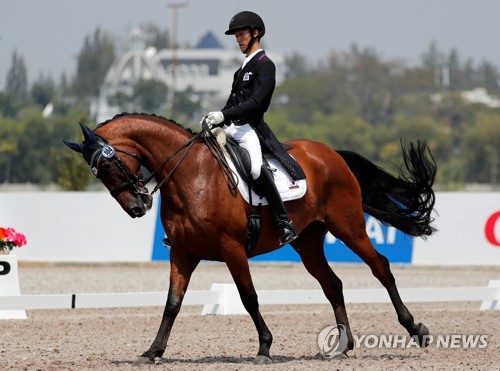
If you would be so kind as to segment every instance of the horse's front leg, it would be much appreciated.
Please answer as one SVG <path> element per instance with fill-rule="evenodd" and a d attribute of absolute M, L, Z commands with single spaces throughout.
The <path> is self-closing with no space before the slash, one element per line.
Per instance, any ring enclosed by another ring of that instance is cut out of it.
<path fill-rule="evenodd" d="M 171 330 L 176 317 L 180 310 L 183 298 L 185 293 L 192 273 L 200 261 L 192 257 L 182 251 L 176 251 L 179 249 L 172 248 L 170 258 L 171 267 L 169 292 L 160 327 L 155 339 L 149 349 L 145 352 L 135 361 L 134 365 L 149 364 L 155 364 L 155 357 L 161 357 L 165 351 Z"/>
<path fill-rule="evenodd" d="M 270 349 L 273 339 L 272 335 L 260 313 L 257 294 L 252 281 L 247 258 L 242 248 L 240 254 L 236 253 L 232 254 L 230 258 L 226 259 L 226 263 L 238 289 L 242 302 L 245 308 L 250 315 L 254 323 L 258 333 L 259 343 L 259 350 L 253 364 L 269 364 L 273 362 L 270 356 Z"/>

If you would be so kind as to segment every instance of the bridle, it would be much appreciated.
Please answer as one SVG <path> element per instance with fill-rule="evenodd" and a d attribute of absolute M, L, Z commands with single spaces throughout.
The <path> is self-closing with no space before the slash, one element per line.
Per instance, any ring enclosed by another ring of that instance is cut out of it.
<path fill-rule="evenodd" d="M 115 198 L 124 191 L 129 188 L 137 195 L 148 195 L 149 192 L 146 186 L 162 168 L 180 152 L 185 149 L 185 151 L 170 171 L 154 188 L 150 194 L 151 196 L 164 184 L 170 180 L 175 171 L 184 160 L 198 138 L 210 132 L 210 127 L 204 123 L 201 131 L 197 133 L 185 143 L 176 150 L 167 158 L 146 179 L 140 171 L 138 175 L 133 174 L 120 157 L 116 155 L 116 151 L 132 157 L 138 160 L 142 165 L 142 158 L 138 155 L 134 153 L 112 147 L 106 139 L 94 134 L 100 147 L 95 150 L 91 156 L 89 164 L 94 175 L 99 179 L 99 170 L 100 164 L 103 158 L 110 160 L 118 169 L 125 179 L 125 181 L 117 187 L 109 192 Z"/>
<path fill-rule="evenodd" d="M 103 158 L 110 160 L 118 169 L 125 179 L 125 181 L 113 190 L 110 190 L 110 194 L 115 198 L 124 191 L 129 188 L 137 195 L 141 195 L 148 194 L 148 189 L 144 186 L 148 183 L 141 172 L 137 175 L 133 174 L 120 157 L 116 155 L 116 152 L 123 153 L 138 160 L 142 164 L 142 158 L 138 155 L 134 153 L 120 149 L 116 149 L 109 144 L 107 140 L 97 135 L 96 134 L 97 142 L 101 147 L 96 149 L 92 155 L 89 163 L 92 171 L 97 179 L 99 176 L 99 172 L 100 164 Z"/>

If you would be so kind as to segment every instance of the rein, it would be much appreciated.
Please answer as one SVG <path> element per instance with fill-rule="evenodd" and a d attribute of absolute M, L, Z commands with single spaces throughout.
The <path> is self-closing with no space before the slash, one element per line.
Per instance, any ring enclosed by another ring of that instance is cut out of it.
<path fill-rule="evenodd" d="M 155 186 L 151 193 L 152 196 L 164 183 L 170 180 L 171 177 L 175 171 L 183 161 L 193 146 L 196 140 L 201 137 L 201 136 L 207 128 L 203 127 L 203 129 L 180 147 L 172 154 L 166 159 L 164 161 L 160 166 L 155 169 L 145 181 L 145 185 L 146 184 L 153 179 L 155 174 L 160 170 L 173 158 L 182 150 L 185 148 L 187 148 L 180 158 L 169 173 Z"/>
<path fill-rule="evenodd" d="M 214 133 L 210 130 L 208 130 L 204 138 L 207 146 L 210 151 L 224 174 L 228 185 L 231 191 L 236 191 L 238 187 L 238 179 L 230 167 L 225 157 Z"/>
<path fill-rule="evenodd" d="M 188 141 L 180 147 L 171 155 L 156 169 L 152 173 L 145 181 L 145 185 L 153 178 L 155 173 L 161 169 L 184 148 L 187 148 L 170 172 L 157 184 L 151 193 L 152 196 L 165 182 L 169 181 L 172 175 L 183 161 L 191 149 L 197 139 L 203 136 L 205 143 L 216 160 L 226 177 L 226 181 L 232 190 L 237 190 L 237 183 L 230 167 L 221 151 L 216 139 L 211 130 L 211 128 L 204 119 L 202 122 L 202 130 L 196 134 Z"/>
<path fill-rule="evenodd" d="M 234 179 L 232 172 L 225 158 L 216 142 L 216 140 L 208 125 L 203 120 L 202 130 L 195 135 L 177 149 L 168 157 L 145 179 L 141 173 L 137 175 L 132 174 L 120 158 L 115 156 L 115 152 L 120 152 L 135 158 L 142 163 L 142 158 L 137 154 L 112 147 L 104 138 L 97 136 L 102 142 L 101 147 L 92 154 L 90 162 L 92 171 L 97 178 L 98 172 L 99 164 L 103 157 L 109 160 L 112 160 L 115 165 L 124 176 L 126 180 L 114 190 L 110 191 L 111 195 L 115 198 L 130 186 L 136 194 L 149 194 L 148 190 L 146 186 L 160 170 L 183 150 L 185 150 L 168 174 L 154 187 L 150 194 L 151 196 L 159 190 L 165 183 L 169 181 L 174 173 L 187 156 L 194 144 L 199 138 L 203 137 L 207 146 L 226 176 L 226 180 L 232 189 L 237 189 L 237 184 Z"/>

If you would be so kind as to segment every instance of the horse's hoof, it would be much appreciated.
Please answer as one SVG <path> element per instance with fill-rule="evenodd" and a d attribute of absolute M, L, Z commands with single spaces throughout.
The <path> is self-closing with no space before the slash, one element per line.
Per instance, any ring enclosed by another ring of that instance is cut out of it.
<path fill-rule="evenodd" d="M 421 323 L 420 322 L 417 326 L 417 333 L 416 333 L 418 340 L 418 345 L 423 348 L 428 346 L 429 345 L 430 337 L 430 333 L 427 327 Z"/>
<path fill-rule="evenodd" d="M 342 352 L 342 353 L 337 354 L 330 359 L 340 360 L 349 359 L 349 356 L 345 353 Z"/>
<path fill-rule="evenodd" d="M 150 365 L 155 364 L 154 358 L 152 358 L 140 356 L 140 357 L 137 358 L 133 365 L 133 366 Z"/>
<path fill-rule="evenodd" d="M 272 364 L 273 362 L 273 361 L 270 357 L 263 355 L 257 355 L 253 362 L 254 364 L 259 365 L 263 365 Z"/>

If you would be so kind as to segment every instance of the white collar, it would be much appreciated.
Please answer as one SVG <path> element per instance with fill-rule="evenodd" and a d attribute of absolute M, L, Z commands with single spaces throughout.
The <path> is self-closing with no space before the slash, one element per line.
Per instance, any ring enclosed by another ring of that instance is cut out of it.
<path fill-rule="evenodd" d="M 243 64 L 241 68 L 242 70 L 248 62 L 258 53 L 264 49 L 259 49 L 257 50 L 250 55 L 246 57 L 245 58 L 243 62 Z"/>

